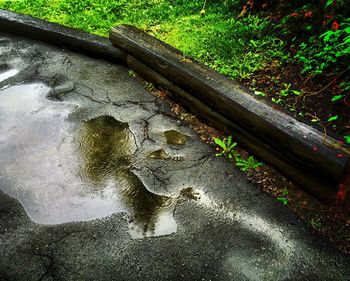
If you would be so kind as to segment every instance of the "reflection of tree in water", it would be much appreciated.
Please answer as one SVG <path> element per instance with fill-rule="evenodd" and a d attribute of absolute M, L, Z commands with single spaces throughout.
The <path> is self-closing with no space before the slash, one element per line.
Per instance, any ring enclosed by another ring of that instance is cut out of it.
<path fill-rule="evenodd" d="M 147 190 L 140 179 L 133 173 L 129 169 L 130 159 L 132 152 L 133 137 L 126 123 L 122 123 L 109 116 L 101 116 L 84 123 L 79 135 L 79 144 L 78 149 L 83 159 L 80 173 L 81 172 L 83 179 L 92 183 L 98 187 L 104 187 L 108 180 L 112 180 L 116 183 L 116 187 L 131 215 L 133 223 L 138 226 L 142 230 L 145 235 L 147 231 L 153 231 L 157 220 L 160 209 L 171 203 L 171 198 L 154 194 Z"/>
<path fill-rule="evenodd" d="M 79 151 L 83 159 L 82 170 L 83 177 L 99 186 L 104 184 L 107 179 L 112 177 L 117 170 L 124 169 L 130 164 L 130 157 L 132 153 L 132 137 L 127 124 L 119 122 L 112 117 L 102 116 L 85 122 L 80 131 L 79 140 Z"/>
<path fill-rule="evenodd" d="M 140 179 L 133 173 L 127 169 L 123 169 L 118 172 L 117 177 L 121 182 L 120 186 L 122 190 L 120 191 L 131 213 L 132 223 L 138 226 L 142 231 L 144 235 L 149 231 L 154 231 L 160 209 L 168 206 L 172 203 L 172 199 L 169 197 L 156 195 L 147 190 Z"/>

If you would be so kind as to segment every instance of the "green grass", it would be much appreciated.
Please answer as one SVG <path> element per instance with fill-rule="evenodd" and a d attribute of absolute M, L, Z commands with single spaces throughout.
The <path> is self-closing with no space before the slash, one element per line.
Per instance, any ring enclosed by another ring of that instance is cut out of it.
<path fill-rule="evenodd" d="M 221 1 L 214 3 L 208 0 L 205 16 L 200 14 L 204 2 L 195 0 L 16 0 L 0 0 L 0 8 L 6 9 L 76 28 L 92 33 L 104 36 L 108 36 L 109 29 L 116 25 L 124 23 L 134 25 L 148 32 L 181 50 L 186 54 L 216 69 L 227 76 L 237 79 L 249 77 L 250 74 L 262 68 L 271 61 L 279 61 L 285 56 L 283 50 L 284 43 L 276 38 L 273 34 L 269 21 L 258 16 L 249 16 L 237 20 L 238 11 L 233 11 Z"/>

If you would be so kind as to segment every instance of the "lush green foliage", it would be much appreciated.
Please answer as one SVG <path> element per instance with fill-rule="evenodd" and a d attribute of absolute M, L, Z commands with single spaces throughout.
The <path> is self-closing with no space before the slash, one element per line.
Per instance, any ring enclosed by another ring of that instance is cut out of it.
<path fill-rule="evenodd" d="M 272 60 L 278 61 L 285 56 L 283 49 L 284 43 L 275 36 L 271 30 L 271 25 L 268 20 L 256 15 L 251 15 L 243 18 L 237 19 L 241 7 L 237 6 L 237 10 L 232 9 L 233 2 L 238 3 L 238 1 L 207 1 L 203 10 L 204 1 L 190 0 L 117 0 L 113 1 L 107 0 L 23 0 L 19 1 L 5 0 L 0 0 L 0 7 L 77 28 L 93 33 L 106 36 L 111 27 L 123 23 L 132 24 L 144 29 L 159 38 L 171 44 L 180 49 L 185 53 L 233 78 L 245 78 L 255 71 L 262 68 Z"/>
<path fill-rule="evenodd" d="M 343 0 L 302 1 L 302 0 L 288 6 L 288 14 L 282 19 L 281 24 L 283 32 L 287 40 L 290 40 L 296 51 L 295 58 L 303 64 L 303 73 L 310 73 L 311 75 L 326 74 L 332 74 L 350 76 L 347 72 L 350 68 L 349 62 L 350 60 L 350 6 L 347 1 Z M 350 82 L 343 78 L 344 83 L 340 84 L 344 91 L 350 91 Z"/>
<path fill-rule="evenodd" d="M 309 37 L 308 42 L 304 42 L 300 44 L 300 49 L 296 56 L 300 61 L 304 63 L 304 67 L 303 72 L 310 72 L 314 74 L 319 74 L 327 70 L 334 72 L 340 72 L 350 68 L 349 62 L 350 60 L 350 18 L 344 20 L 339 26 L 339 29 L 335 30 L 330 29 L 318 36 L 313 36 Z"/>

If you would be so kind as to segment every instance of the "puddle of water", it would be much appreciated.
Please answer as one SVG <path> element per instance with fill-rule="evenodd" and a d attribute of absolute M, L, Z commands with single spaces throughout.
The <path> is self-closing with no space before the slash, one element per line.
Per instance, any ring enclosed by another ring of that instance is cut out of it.
<path fill-rule="evenodd" d="M 160 149 L 149 153 L 148 156 L 149 158 L 154 159 L 168 159 L 171 157 L 162 149 Z"/>
<path fill-rule="evenodd" d="M 130 160 L 132 154 L 135 150 L 134 139 L 126 123 L 122 123 L 117 121 L 111 117 L 102 116 L 89 121 L 85 122 L 77 138 L 79 142 L 78 150 L 80 154 L 82 161 L 81 173 L 85 181 L 93 182 L 96 189 L 103 188 L 106 181 L 111 181 L 115 183 L 115 187 L 120 197 L 124 207 L 130 215 L 130 223 L 129 227 L 131 235 L 136 238 L 148 236 L 158 236 L 172 233 L 176 231 L 177 226 L 173 218 L 173 199 L 169 197 L 156 195 L 147 190 L 147 189 L 139 178 L 129 170 Z M 164 221 L 164 217 L 170 218 Z"/>
<path fill-rule="evenodd" d="M 177 225 L 173 217 L 176 199 L 169 197 L 156 195 L 147 190 L 141 180 L 136 175 L 129 171 L 125 170 L 119 173 L 118 177 L 123 183 L 123 187 L 120 193 L 127 208 L 130 214 L 129 231 L 132 237 L 137 238 L 159 236 L 174 233 L 177 229 Z"/>
<path fill-rule="evenodd" d="M 52 224 L 78 220 L 86 220 L 109 215 L 122 209 L 115 202 L 115 196 L 109 186 L 98 194 L 91 194 L 90 187 L 83 182 L 76 176 L 78 168 L 72 135 L 72 127 L 65 120 L 75 106 L 71 104 L 49 102 L 44 98 L 50 89 L 40 84 L 13 86 L 0 91 L 0 167 L 1 173 L 0 177 L 1 185 L 5 192 L 19 200 L 33 221 L 45 224 Z"/>
<path fill-rule="evenodd" d="M 164 131 L 164 135 L 168 144 L 179 145 L 184 145 L 187 141 L 188 140 L 188 136 L 177 131 L 174 130 Z"/>
<path fill-rule="evenodd" d="M 0 74 L 0 82 L 1 82 L 11 77 L 16 75 L 19 71 L 15 69 L 12 69 L 5 72 L 1 73 Z"/>
<path fill-rule="evenodd" d="M 0 91 L 0 171 L 0 189 L 19 200 L 33 221 L 44 224 L 55 224 L 73 221 L 90 220 L 107 216 L 119 212 L 129 213 L 130 220 L 129 229 L 132 236 L 136 238 L 147 236 L 158 236 L 176 232 L 177 225 L 173 218 L 174 200 L 169 197 L 156 195 L 148 191 L 139 178 L 129 170 L 132 155 L 136 149 L 134 138 L 127 124 L 119 122 L 112 117 L 102 116 L 74 126 L 65 120 L 75 108 L 74 104 L 51 102 L 44 97 L 50 89 L 40 84 L 13 86 Z"/>
<path fill-rule="evenodd" d="M 122 123 L 109 116 L 102 116 L 85 122 L 76 132 L 75 140 L 80 157 L 80 176 L 84 181 L 91 182 L 98 190 L 101 184 L 107 180 L 110 180 L 115 178 L 117 172 L 121 169 L 125 169 L 130 163 L 130 157 L 135 150 L 134 139 L 126 123 Z"/>

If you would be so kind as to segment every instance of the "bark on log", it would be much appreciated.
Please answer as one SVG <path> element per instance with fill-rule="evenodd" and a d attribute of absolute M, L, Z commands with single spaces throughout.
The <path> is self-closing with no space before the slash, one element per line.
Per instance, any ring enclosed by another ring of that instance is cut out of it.
<path fill-rule="evenodd" d="M 200 117 L 233 131 L 234 136 L 261 159 L 274 165 L 292 180 L 305 187 L 310 193 L 323 200 L 329 200 L 335 197 L 340 180 L 345 172 L 349 157 L 338 157 L 339 152 L 330 146 L 338 144 L 335 139 L 327 136 L 327 145 L 323 143 L 323 133 L 312 127 L 296 120 L 285 113 L 277 110 L 254 96 L 249 90 L 202 64 L 182 55 L 180 51 L 131 26 L 122 25 L 113 29 L 110 34 L 110 39 L 115 46 L 123 49 L 133 57 L 128 57 L 127 62 L 135 71 L 172 91 L 181 103 L 196 113 L 200 113 Z"/>

